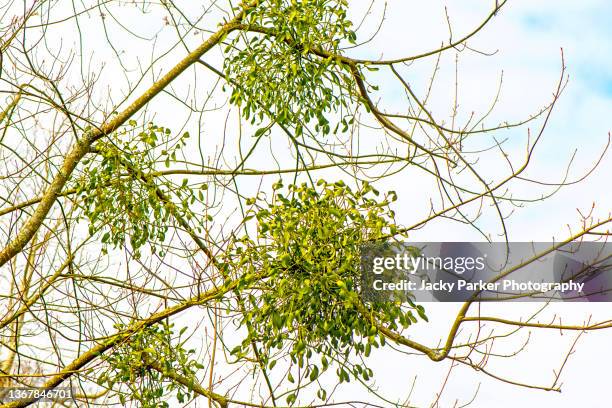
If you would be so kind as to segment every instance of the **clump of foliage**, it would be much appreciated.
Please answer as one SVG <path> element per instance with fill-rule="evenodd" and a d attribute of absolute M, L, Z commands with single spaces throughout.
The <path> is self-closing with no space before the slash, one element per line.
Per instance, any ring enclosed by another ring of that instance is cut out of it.
<path fill-rule="evenodd" d="M 297 136 L 302 134 L 304 126 L 313 123 L 315 133 L 325 134 L 338 131 L 339 125 L 345 131 L 352 122 L 348 110 L 351 102 L 352 76 L 336 57 L 340 50 L 341 43 L 354 43 L 356 38 L 351 22 L 347 17 L 347 0 L 266 0 L 247 12 L 242 22 L 250 28 L 248 35 L 235 38 L 226 49 L 228 56 L 225 60 L 224 70 L 234 90 L 229 101 L 240 106 L 245 117 L 255 123 L 270 115 L 278 123 L 294 128 Z M 326 115 L 341 112 L 334 126 Z M 268 128 L 262 128 L 257 135 L 264 133 Z"/>
<path fill-rule="evenodd" d="M 189 134 L 185 133 L 173 143 L 170 129 L 149 123 L 144 126 L 139 126 L 132 120 L 129 126 L 116 133 L 106 141 L 98 143 L 95 147 L 96 156 L 84 161 L 83 174 L 75 186 L 84 215 L 89 221 L 89 231 L 91 235 L 101 231 L 101 239 L 105 252 L 107 246 L 117 247 L 129 242 L 138 257 L 140 248 L 148 242 L 155 253 L 155 243 L 162 243 L 165 239 L 173 212 L 181 213 L 188 220 L 195 217 L 189 207 L 196 199 L 196 191 L 190 188 L 185 178 L 182 184 L 176 185 L 166 180 L 160 181 L 150 176 L 158 162 L 165 162 L 166 166 L 176 159 L 177 152 L 185 145 Z M 175 204 L 163 199 L 164 195 L 174 198 Z"/>
<path fill-rule="evenodd" d="M 260 345 L 265 363 L 272 368 L 276 363 L 275 358 L 286 351 L 292 363 L 299 366 L 301 376 L 313 382 L 333 364 L 337 367 L 336 372 L 340 382 L 347 381 L 352 377 L 368 381 L 373 374 L 370 369 L 360 364 L 347 364 L 350 356 L 368 357 L 372 349 L 386 344 L 374 321 L 394 329 L 405 327 L 416 321 L 413 310 L 424 317 L 422 307 L 404 307 L 400 301 L 363 304 L 360 294 L 360 245 L 398 234 L 393 211 L 388 207 L 396 198 L 394 191 L 382 196 L 367 182 L 355 191 L 341 181 L 331 184 L 321 180 L 315 188 L 305 184 L 288 186 L 286 193 L 281 193 L 282 183 L 275 184 L 275 196 L 269 202 L 262 196 L 248 200 L 253 209 L 247 218 L 254 217 L 257 221 L 258 240 L 253 241 L 248 238 L 241 239 L 229 262 L 237 266 L 246 279 L 258 272 L 264 276 L 246 296 L 244 314 L 240 324 L 248 328 L 248 336 L 231 352 L 238 357 L 248 356 L 252 343 Z M 294 392 L 288 396 L 288 403 L 294 402 L 297 397 Z M 287 381 L 294 383 L 295 379 L 290 370 Z M 321 389 L 318 396 L 325 400 L 326 391 Z"/>
<path fill-rule="evenodd" d="M 192 357 L 196 350 L 185 350 L 183 346 L 186 340 L 180 339 L 187 328 L 183 328 L 176 337 L 171 325 L 164 322 L 159 324 L 144 328 L 136 333 L 127 341 L 114 348 L 110 354 L 103 357 L 109 368 L 98 377 L 98 384 L 107 386 L 111 390 L 115 384 L 120 384 L 128 390 L 122 389 L 117 394 L 123 406 L 129 400 L 138 402 L 140 407 L 149 408 L 170 407 L 165 398 L 170 393 L 176 393 L 176 397 L 179 403 L 184 403 L 190 400 L 192 395 L 188 387 L 168 379 L 167 373 L 171 372 L 194 381 L 196 380 L 196 372 L 204 367 Z M 152 361 L 161 371 L 151 367 Z M 125 329 L 122 325 L 117 329 Z"/>

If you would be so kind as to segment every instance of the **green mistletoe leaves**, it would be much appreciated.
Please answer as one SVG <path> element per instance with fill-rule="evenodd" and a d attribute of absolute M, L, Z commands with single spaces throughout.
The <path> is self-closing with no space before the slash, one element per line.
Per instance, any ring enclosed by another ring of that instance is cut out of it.
<path fill-rule="evenodd" d="M 168 168 L 170 161 L 174 162 L 178 151 L 187 143 L 188 133 L 172 139 L 171 130 L 151 123 L 140 127 L 132 120 L 130 125 L 95 146 L 96 156 L 85 160 L 82 175 L 78 180 L 75 187 L 84 216 L 89 220 L 89 231 L 91 235 L 101 232 L 101 240 L 104 245 L 103 250 L 108 246 L 115 247 L 129 243 L 134 251 L 135 256 L 139 256 L 139 249 L 146 244 L 150 244 L 152 251 L 156 252 L 156 243 L 163 243 L 169 228 L 173 221 L 173 214 L 179 214 L 187 220 L 195 218 L 189 206 L 202 194 L 190 187 L 185 178 L 181 184 L 153 177 L 157 165 L 163 162 Z"/>
<path fill-rule="evenodd" d="M 189 401 L 194 395 L 189 387 L 168 378 L 178 376 L 196 382 L 196 372 L 205 367 L 194 357 L 195 349 L 185 350 L 184 345 L 186 339 L 182 338 L 187 328 L 183 328 L 176 334 L 173 328 L 173 324 L 164 322 L 144 328 L 133 334 L 128 341 L 121 343 L 108 354 L 102 357 L 109 367 L 98 376 L 97 383 L 112 389 L 116 384 L 120 385 L 117 394 L 122 405 L 129 401 L 138 402 L 138 406 L 145 408 L 157 408 L 170 406 L 166 400 L 168 394 L 175 393 L 178 402 L 183 404 Z M 124 329 L 125 325 L 117 325 L 116 329 Z"/>
<path fill-rule="evenodd" d="M 399 302 L 385 302 L 367 305 L 368 315 L 362 313 L 364 309 L 357 307 L 360 300 L 360 245 L 384 238 L 397 232 L 390 203 L 396 199 L 394 191 L 382 196 L 370 185 L 366 183 L 355 191 L 342 182 L 330 183 L 321 180 L 316 187 L 305 185 L 290 185 L 284 193 L 282 183 L 275 184 L 275 196 L 269 201 L 261 197 L 251 199 L 246 203 L 252 206 L 251 215 L 256 219 L 258 236 L 256 241 L 244 238 L 233 252 L 230 264 L 241 266 L 240 271 L 248 275 L 250 270 L 260 270 L 267 278 L 257 282 L 246 297 L 246 312 L 240 323 L 248 328 L 248 336 L 231 352 L 239 358 L 247 356 L 253 342 L 261 346 L 266 364 L 273 368 L 277 359 L 288 358 L 293 366 L 299 366 L 298 373 L 289 372 L 291 382 L 299 374 L 305 382 L 313 382 L 333 365 L 340 382 L 347 381 L 352 377 L 367 381 L 374 373 L 360 364 L 348 364 L 349 356 L 368 357 L 373 349 L 385 344 L 385 339 L 375 326 L 374 321 L 394 329 L 407 326 L 414 322 L 413 313 Z"/>
<path fill-rule="evenodd" d="M 298 137 L 302 134 L 305 126 L 314 125 L 314 131 L 325 135 L 339 130 L 346 131 L 352 122 L 348 110 L 353 99 L 350 92 L 352 80 L 350 73 L 333 57 L 320 54 L 320 50 L 337 56 L 342 42 L 355 43 L 355 34 L 346 14 L 347 0 L 311 0 L 307 1 L 267 0 L 248 12 L 244 19 L 246 34 L 237 37 L 226 48 L 229 57 L 225 59 L 224 71 L 233 89 L 230 102 L 241 107 L 243 115 L 253 123 L 260 122 L 265 116 L 288 128 L 294 129 Z M 333 122 L 329 117 L 332 113 L 337 117 Z"/>

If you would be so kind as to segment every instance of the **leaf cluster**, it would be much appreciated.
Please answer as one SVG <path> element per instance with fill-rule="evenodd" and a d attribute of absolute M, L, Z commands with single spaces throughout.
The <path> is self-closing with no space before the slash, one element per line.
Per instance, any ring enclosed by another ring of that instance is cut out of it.
<path fill-rule="evenodd" d="M 119 401 L 124 405 L 127 400 L 137 401 L 142 408 L 150 408 L 169 407 L 165 397 L 169 393 L 176 392 L 176 397 L 179 403 L 185 403 L 192 398 L 191 392 L 185 385 L 169 380 L 166 373 L 170 371 L 195 381 L 197 370 L 205 368 L 192 357 L 196 350 L 184 350 L 185 340 L 180 340 L 187 328 L 182 328 L 176 337 L 172 325 L 165 322 L 141 329 L 131 337 L 129 342 L 123 343 L 113 349 L 109 355 L 103 357 L 109 367 L 98 378 L 97 383 L 106 386 L 111 390 L 117 384 L 127 388 L 118 390 Z M 161 372 L 150 367 L 151 360 L 162 368 Z M 121 324 L 118 329 L 125 328 Z"/>
<path fill-rule="evenodd" d="M 170 161 L 176 160 L 176 154 L 185 144 L 189 134 L 185 133 L 178 142 L 168 148 L 171 130 L 151 123 L 138 127 L 135 121 L 131 121 L 129 126 L 116 133 L 106 141 L 96 145 L 96 157 L 84 160 L 82 174 L 75 186 L 84 215 L 89 221 L 89 230 L 90 236 L 102 230 L 101 240 L 105 251 L 107 246 L 116 247 L 129 242 L 138 257 L 140 247 L 147 243 L 151 244 L 152 252 L 156 251 L 155 243 L 163 243 L 169 228 L 172 213 L 177 210 L 188 219 L 194 218 L 190 206 L 196 199 L 195 192 L 184 182 L 177 186 L 167 181 L 161 186 L 149 175 L 155 168 L 156 162 L 164 160 L 167 167 Z M 164 200 L 164 196 L 177 198 L 181 205 L 176 205 Z"/>
<path fill-rule="evenodd" d="M 266 115 L 281 124 L 294 129 L 297 136 L 301 135 L 305 126 L 313 124 L 315 133 L 327 134 L 340 128 L 345 132 L 352 121 L 347 112 L 352 101 L 351 90 L 352 76 L 334 57 L 324 57 L 310 51 L 323 50 L 337 56 L 343 42 L 354 43 L 355 37 L 351 22 L 347 17 L 347 0 L 269 0 L 261 1 L 257 7 L 248 10 L 244 18 L 244 24 L 252 28 L 252 33 L 234 39 L 226 48 L 227 56 L 224 67 L 225 73 L 233 87 L 230 102 L 241 107 L 243 115 L 253 123 L 261 122 Z M 338 113 L 334 124 L 329 117 L 329 113 Z"/>
<path fill-rule="evenodd" d="M 363 301 L 360 297 L 360 247 L 366 243 L 382 239 L 397 232 L 393 212 L 389 206 L 396 198 L 394 191 L 382 195 L 367 182 L 354 191 L 343 182 L 329 183 L 321 180 L 315 188 L 306 184 L 289 186 L 284 194 L 281 182 L 275 185 L 275 195 L 270 201 L 261 196 L 246 201 L 253 207 L 247 218 L 256 218 L 258 235 L 257 242 L 243 237 L 228 263 L 236 265 L 246 277 L 258 271 L 267 277 L 251 288 L 246 299 L 246 312 L 239 323 L 248 328 L 248 336 L 231 352 L 239 358 L 247 356 L 253 342 L 261 347 L 264 361 L 271 369 L 276 363 L 274 356 L 285 350 L 293 366 L 297 365 L 302 376 L 312 383 L 336 361 L 336 373 L 341 383 L 353 377 L 368 381 L 374 373 L 368 368 L 356 363 L 349 368 L 345 363 L 351 356 L 368 357 L 373 349 L 385 344 L 385 339 L 373 321 L 393 329 L 405 328 L 416 321 L 416 317 L 399 302 L 382 302 L 367 304 L 368 314 L 357 306 Z M 290 371 L 288 377 L 289 383 L 296 380 Z"/>

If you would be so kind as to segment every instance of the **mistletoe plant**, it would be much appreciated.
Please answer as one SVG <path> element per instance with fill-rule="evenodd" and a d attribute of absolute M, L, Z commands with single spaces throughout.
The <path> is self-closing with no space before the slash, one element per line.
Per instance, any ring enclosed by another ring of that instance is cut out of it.
<path fill-rule="evenodd" d="M 246 311 L 240 318 L 239 324 L 247 328 L 247 337 L 231 351 L 237 358 L 248 358 L 252 345 L 256 343 L 262 351 L 259 357 L 271 370 L 279 359 L 287 358 L 296 370 L 288 370 L 287 379 L 291 384 L 297 381 L 315 382 L 320 375 L 334 365 L 340 382 L 348 382 L 352 378 L 367 382 L 372 376 L 372 370 L 360 363 L 350 363 L 350 356 L 368 357 L 373 349 L 385 344 L 385 339 L 374 323 L 383 324 L 393 329 L 405 328 L 416 321 L 413 311 L 425 318 L 422 307 L 413 305 L 404 307 L 400 301 L 364 304 L 360 296 L 360 248 L 363 244 L 380 240 L 399 233 L 394 221 L 394 212 L 388 207 L 396 198 L 395 192 L 390 192 L 379 198 L 379 192 L 366 182 L 355 191 L 341 181 L 332 184 L 320 180 L 315 188 L 306 184 L 290 185 L 284 193 L 282 183 L 274 184 L 275 194 L 269 202 L 263 195 L 247 200 L 252 207 L 246 220 L 254 218 L 257 222 L 257 240 L 252 240 L 246 236 L 239 240 L 226 263 L 236 266 L 246 279 L 259 271 L 266 277 L 251 287 L 246 297 Z M 287 403 L 295 403 L 300 386 L 287 395 Z M 321 387 L 318 394 L 321 399 L 326 399 L 327 391 Z"/>
<path fill-rule="evenodd" d="M 196 200 L 203 201 L 202 189 L 206 189 L 206 185 L 202 185 L 200 189 L 192 189 L 186 178 L 180 183 L 175 183 L 170 180 L 155 177 L 156 167 L 162 163 L 168 168 L 171 162 L 175 162 L 179 151 L 187 142 L 190 133 L 185 133 L 179 137 L 172 137 L 172 130 L 150 123 L 140 127 L 134 120 L 129 125 L 104 142 L 99 142 L 93 149 L 96 154 L 93 158 L 84 160 L 82 175 L 75 184 L 75 189 L 80 198 L 79 203 L 85 216 L 89 221 L 89 231 L 91 235 L 100 232 L 104 252 L 109 245 L 114 248 L 129 243 L 134 251 L 134 255 L 138 258 L 142 246 L 148 243 L 154 254 L 158 244 L 164 243 L 170 224 L 177 216 L 186 221 L 193 220 L 197 223 L 195 229 L 201 232 L 203 220 L 195 216 L 191 208 Z"/>
<path fill-rule="evenodd" d="M 171 381 L 170 377 L 182 376 L 195 384 L 197 371 L 204 368 L 193 356 L 195 349 L 185 350 L 184 343 L 188 340 L 180 338 L 188 328 L 184 327 L 176 335 L 171 324 L 163 322 L 152 326 L 145 327 L 133 335 L 129 341 L 121 344 L 113 349 L 111 353 L 102 357 L 107 363 L 107 369 L 99 375 L 97 383 L 112 389 L 116 383 L 121 385 L 122 389 L 117 393 L 120 401 L 124 406 L 127 400 L 135 402 L 142 408 L 149 408 L 170 407 L 166 401 L 168 393 L 174 393 L 179 403 L 184 403 L 188 401 L 194 396 L 190 388 L 176 381 Z M 120 324 L 119 329 L 126 327 Z"/>
<path fill-rule="evenodd" d="M 243 19 L 247 33 L 232 40 L 226 49 L 225 73 L 233 87 L 230 102 L 242 107 L 242 114 L 253 123 L 259 122 L 266 116 L 272 117 L 277 123 L 294 129 L 296 136 L 302 135 L 305 126 L 312 123 L 314 132 L 323 135 L 338 131 L 339 125 L 344 132 L 352 122 L 348 109 L 352 101 L 352 78 L 349 71 L 336 58 L 343 43 L 354 44 L 356 37 L 351 21 L 347 17 L 347 0 L 312 0 L 306 1 L 268 0 L 259 2 L 258 6 L 248 10 Z M 339 118 L 334 125 L 328 117 L 329 112 L 339 113 Z M 262 127 L 255 136 L 265 133 L 270 127 Z"/>

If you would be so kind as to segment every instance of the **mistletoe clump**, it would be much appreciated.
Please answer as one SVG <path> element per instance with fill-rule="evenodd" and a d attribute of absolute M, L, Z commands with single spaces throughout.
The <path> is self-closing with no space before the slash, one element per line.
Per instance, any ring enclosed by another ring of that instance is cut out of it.
<path fill-rule="evenodd" d="M 179 403 L 186 403 L 194 396 L 189 388 L 178 382 L 169 379 L 178 376 L 196 382 L 196 372 L 204 367 L 192 357 L 196 350 L 184 350 L 185 340 L 180 339 L 187 329 L 185 326 L 177 335 L 173 329 L 173 325 L 164 322 L 159 324 L 143 328 L 132 335 L 128 341 L 120 343 L 108 355 L 102 356 L 108 367 L 99 375 L 97 383 L 112 389 L 116 384 L 120 384 L 121 388 L 117 394 L 123 406 L 127 400 L 138 402 L 138 406 L 145 408 L 151 408 L 170 407 L 165 398 L 170 393 L 174 393 Z M 125 325 L 117 325 L 116 329 L 125 329 Z"/>
<path fill-rule="evenodd" d="M 340 381 L 350 381 L 351 375 L 367 381 L 373 374 L 369 368 L 346 362 L 350 355 L 369 356 L 372 348 L 384 345 L 384 338 L 374 322 L 393 328 L 406 327 L 416 320 L 410 309 L 406 310 L 400 302 L 384 302 L 364 304 L 359 296 L 360 284 L 360 245 L 398 234 L 390 204 L 396 197 L 394 191 L 382 196 L 368 183 L 355 191 L 341 181 L 331 184 L 321 180 L 316 187 L 305 185 L 290 185 L 285 194 L 281 193 L 282 184 L 275 184 L 276 193 L 271 201 L 258 197 L 248 201 L 253 207 L 251 216 L 257 220 L 258 238 L 256 242 L 243 239 L 233 261 L 235 265 L 241 265 L 246 277 L 258 271 L 264 276 L 249 293 L 241 324 L 248 328 L 248 337 L 232 351 L 238 357 L 245 357 L 253 343 L 260 345 L 265 352 L 263 358 L 269 366 L 274 366 L 276 357 L 286 351 L 292 363 L 299 366 L 301 375 L 313 381 L 334 363 L 338 363 L 336 372 Z M 293 374 L 289 372 L 289 382 L 295 381 Z M 289 402 L 295 401 L 295 394 L 290 394 Z M 325 391 L 321 390 L 319 396 L 324 399 Z"/>
<path fill-rule="evenodd" d="M 82 175 L 78 180 L 75 187 L 84 216 L 89 220 L 89 235 L 100 234 L 105 253 L 108 246 L 117 247 L 129 242 L 138 257 L 140 247 L 149 243 L 153 252 L 157 251 L 155 245 L 164 242 L 173 214 L 180 214 L 188 220 L 194 218 L 190 206 L 196 199 L 195 192 L 187 185 L 187 178 L 179 186 L 166 180 L 153 177 L 158 163 L 163 161 L 167 168 L 184 145 L 189 136 L 188 132 L 172 141 L 171 130 L 151 123 L 139 127 L 135 121 L 130 121 L 130 125 L 114 134 L 106 141 L 97 143 L 93 150 L 96 154 L 93 158 L 85 160 Z"/>
<path fill-rule="evenodd" d="M 242 114 L 254 123 L 268 117 L 281 124 L 295 129 L 297 137 L 303 133 L 303 126 L 314 122 L 314 132 L 325 134 L 338 131 L 339 125 L 344 132 L 352 122 L 346 110 L 352 100 L 350 92 L 352 80 L 351 75 L 338 59 L 342 42 L 354 43 L 356 36 L 347 17 L 347 0 L 311 0 L 307 1 L 267 0 L 246 11 L 243 22 L 250 34 L 246 37 L 240 36 L 233 40 L 226 49 L 228 56 L 225 61 L 225 73 L 233 87 L 230 102 L 243 107 Z M 334 126 L 326 116 L 332 112 L 341 112 Z M 256 135 L 264 134 L 269 128 L 263 127 Z"/>

